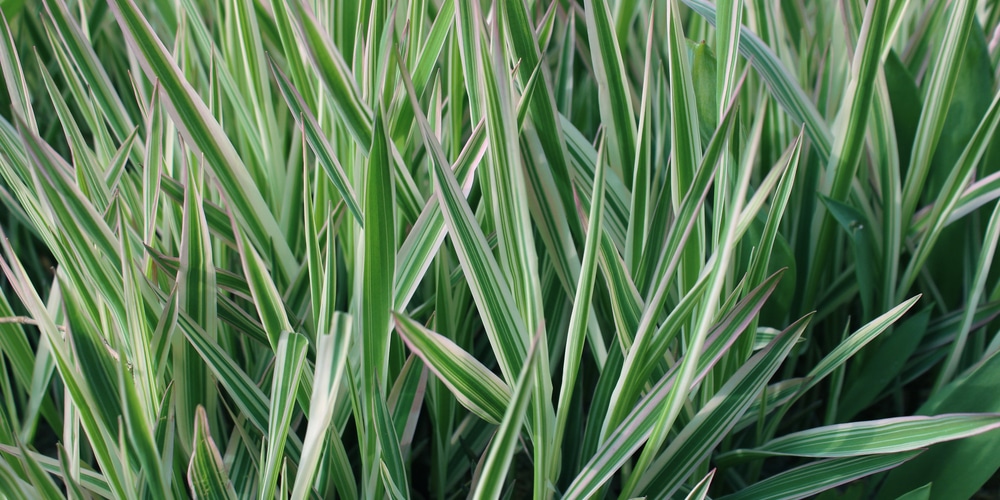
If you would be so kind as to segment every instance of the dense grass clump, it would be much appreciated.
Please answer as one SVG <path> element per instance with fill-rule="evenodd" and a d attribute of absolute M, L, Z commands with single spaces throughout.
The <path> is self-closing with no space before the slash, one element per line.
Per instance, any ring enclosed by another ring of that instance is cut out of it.
<path fill-rule="evenodd" d="M 0 498 L 595 498 L 966 498 L 984 492 L 1000 465 L 1000 265 L 994 266 L 1000 230 L 1000 92 L 1000 3 L 992 1 L 543 0 L 11 0 L 0 2 L 0 96 Z"/>

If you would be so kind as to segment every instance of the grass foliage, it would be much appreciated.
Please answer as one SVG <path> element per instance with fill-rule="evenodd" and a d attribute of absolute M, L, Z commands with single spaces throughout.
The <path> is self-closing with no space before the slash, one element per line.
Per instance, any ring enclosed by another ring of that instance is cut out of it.
<path fill-rule="evenodd" d="M 1000 3 L 990 0 L 767 1 L 763 0 L 336 0 L 8 0 L 0 3 L 0 96 L 0 498 L 636 498 L 968 498 L 1000 467 L 1000 331 L 1000 272 L 994 264 L 1000 233 L 1000 92 Z"/>

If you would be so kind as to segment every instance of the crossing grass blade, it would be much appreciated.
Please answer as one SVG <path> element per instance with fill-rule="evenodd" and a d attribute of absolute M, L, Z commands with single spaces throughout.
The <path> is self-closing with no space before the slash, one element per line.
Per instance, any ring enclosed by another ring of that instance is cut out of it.
<path fill-rule="evenodd" d="M 985 153 L 987 144 L 1000 123 L 1000 94 L 998 94 L 983 118 L 955 166 L 949 174 L 942 187 L 938 198 L 931 207 L 931 211 L 924 220 L 928 222 L 918 244 L 913 258 L 907 266 L 901 279 L 900 291 L 908 288 L 917 278 L 918 271 L 924 264 L 944 228 L 949 223 L 949 219 L 958 212 L 958 205 L 962 196 L 962 188 L 968 185 L 974 169 Z"/>
<path fill-rule="evenodd" d="M 993 329 L 1000 301 L 995 261 L 1000 175 L 992 142 L 1000 115 L 995 92 L 999 11 L 970 2 L 768 2 L 764 0 L 587 0 L 580 2 L 421 0 L 222 2 L 15 0 L 0 7 L 0 179 L 0 439 L 0 489 L 10 496 L 86 498 L 365 498 L 534 497 L 804 497 L 846 487 L 879 497 L 960 498 L 976 496 L 998 468 L 996 386 L 1000 339 Z M 914 312 L 915 296 L 930 301 Z"/>
<path fill-rule="evenodd" d="M 211 436 L 210 430 L 208 426 L 208 418 L 204 408 L 200 407 L 196 410 L 195 421 L 195 431 L 192 456 L 188 470 L 188 481 L 195 498 L 214 499 L 233 499 L 238 498 L 228 475 L 220 452 Z"/>
<path fill-rule="evenodd" d="M 491 442 L 474 495 L 475 498 L 499 499 L 517 443 L 533 390 L 532 386 L 535 382 L 537 365 L 539 357 L 538 350 L 540 335 L 536 334 L 528 353 L 527 359 L 515 385 L 510 404 L 505 411 L 499 427 Z"/>
<path fill-rule="evenodd" d="M 338 51 L 313 11 L 307 5 L 291 0 L 283 1 L 278 4 L 289 10 L 297 25 L 300 44 L 306 48 L 310 56 L 313 68 L 320 77 L 333 100 L 334 105 L 346 128 L 357 142 L 367 149 L 372 143 L 372 117 L 371 112 L 360 95 L 354 83 L 354 77 L 342 54 Z"/>
<path fill-rule="evenodd" d="M 595 178 L 591 207 L 588 217 L 587 236 L 584 248 L 582 267 L 570 319 L 563 362 L 562 381 L 559 392 L 559 398 L 556 408 L 556 424 L 554 436 L 554 442 L 558 444 L 562 442 L 566 424 L 571 408 L 571 398 L 576 384 L 582 356 L 587 326 L 591 311 L 597 268 L 596 255 L 601 237 L 604 205 L 604 162 L 599 157 Z"/>
<path fill-rule="evenodd" d="M 978 304 L 983 296 L 987 278 L 996 254 L 997 246 L 1000 241 L 1000 204 L 998 204 L 990 217 L 975 272 L 976 277 L 972 286 L 969 299 L 971 304 Z M 962 323 L 945 363 L 940 372 L 934 387 L 936 391 L 940 390 L 955 374 L 958 370 L 960 358 L 968 341 L 975 311 L 973 308 L 968 308 L 963 315 Z"/>
<path fill-rule="evenodd" d="M 310 407 L 309 422 L 304 440 L 302 456 L 291 493 L 293 499 L 307 498 L 315 480 L 323 456 L 325 435 L 331 432 L 331 424 L 338 394 L 341 388 L 351 339 L 352 325 L 351 317 L 337 312 L 332 319 L 330 333 L 322 335 L 317 342 L 316 370 Z M 346 496 L 355 486 L 353 474 L 344 478 L 344 468 L 334 467 L 334 481 Z"/>
<path fill-rule="evenodd" d="M 609 158 L 612 166 L 622 172 L 622 176 L 626 189 L 630 189 L 633 183 L 631 166 L 635 165 L 636 126 L 618 39 L 615 33 L 610 10 L 605 0 L 585 0 L 584 7 L 593 65 L 599 89 L 599 105 L 602 118 L 607 128 Z"/>
<path fill-rule="evenodd" d="M 28 453 L 28 450 L 21 444 L 21 462 L 27 472 L 29 481 L 34 488 L 36 493 L 47 498 L 56 498 L 60 496 L 60 491 L 53 480 Z"/>
<path fill-rule="evenodd" d="M 51 34 L 58 38 L 59 44 L 55 51 L 74 65 L 94 97 L 94 102 L 103 114 L 103 118 L 119 140 L 123 139 L 135 126 L 120 96 L 115 90 L 110 77 L 91 44 L 87 40 L 82 28 L 70 13 L 69 8 L 64 1 L 44 1 L 45 10 L 51 25 Z M 141 153 L 145 148 L 139 147 L 137 153 Z"/>
<path fill-rule="evenodd" d="M 790 117 L 802 124 L 822 159 L 829 159 L 831 152 L 833 135 L 814 103 L 810 100 L 805 91 L 771 48 L 764 43 L 759 36 L 742 26 L 739 41 L 739 50 L 755 68 L 768 87 L 772 95 Z M 703 0 L 681 0 L 710 24 L 714 25 L 717 19 L 715 6 Z"/>
<path fill-rule="evenodd" d="M 34 291 L 23 267 L 15 255 L 6 237 L 0 239 L 6 257 L 0 260 L 0 264 L 8 281 L 12 286 L 24 305 L 31 311 L 33 316 L 42 322 L 39 326 L 53 348 L 52 352 L 55 358 L 57 368 L 65 380 L 67 390 L 78 403 L 80 422 L 89 435 L 106 437 L 110 435 L 108 422 L 102 420 L 102 416 L 95 411 L 99 407 L 88 387 L 82 384 L 72 376 L 75 372 L 75 363 L 73 363 L 69 345 L 65 342 L 41 300 Z M 108 483 L 108 487 L 117 495 L 124 497 L 126 489 L 120 470 L 121 465 L 106 442 L 97 441 L 92 447 Z"/>
<path fill-rule="evenodd" d="M 715 394 L 670 443 L 665 451 L 650 465 L 637 485 L 637 490 L 655 492 L 659 495 L 670 496 L 707 456 L 732 428 L 783 362 L 810 322 L 811 316 L 806 316 L 793 324 L 775 338 L 771 343 L 748 360 Z M 667 470 L 672 472 L 668 475 L 662 474 Z"/>
<path fill-rule="evenodd" d="M 974 24 L 975 8 L 974 2 L 960 1 L 951 5 L 951 14 L 940 45 L 940 51 L 931 70 L 926 92 L 927 100 L 923 105 L 914 139 L 909 165 L 903 186 L 902 220 L 906 222 L 915 211 L 929 170 L 933 153 L 945 123 L 945 119 L 954 95 L 955 83 L 958 77 L 963 53 Z"/>
<path fill-rule="evenodd" d="M 280 336 L 275 354 L 274 375 L 272 381 L 266 449 L 266 456 L 260 477 L 259 499 L 273 498 L 281 469 L 285 448 L 285 443 L 295 405 L 295 397 L 304 366 L 308 341 L 303 335 L 285 330 Z"/>
<path fill-rule="evenodd" d="M 643 398 L 600 444 L 598 449 L 585 465 L 566 491 L 565 495 L 589 495 L 600 488 L 651 435 L 657 422 L 652 416 L 656 415 L 666 407 L 666 400 L 677 381 L 677 365 L 672 370 L 659 379 L 649 390 Z M 705 350 L 698 360 L 697 373 L 691 382 L 692 386 L 697 385 L 732 346 L 740 332 L 739 328 L 723 332 L 717 332 L 707 339 Z"/>
<path fill-rule="evenodd" d="M 284 98 L 296 120 L 302 125 L 306 139 L 328 177 L 340 193 L 348 208 L 360 225 L 364 227 L 364 220 L 358 202 L 346 173 L 337 158 L 335 153 L 301 94 L 296 89 L 281 70 L 270 60 L 270 66 Z"/>
<path fill-rule="evenodd" d="M 117 0 L 110 6 L 132 50 L 138 55 L 144 70 L 151 79 L 158 79 L 167 99 L 163 100 L 175 124 L 190 144 L 198 147 L 233 207 L 234 214 L 243 228 L 261 248 L 268 242 L 274 245 L 278 257 L 275 263 L 288 275 L 295 274 L 298 264 L 277 222 L 239 155 L 224 131 L 183 75 L 132 0 Z"/>

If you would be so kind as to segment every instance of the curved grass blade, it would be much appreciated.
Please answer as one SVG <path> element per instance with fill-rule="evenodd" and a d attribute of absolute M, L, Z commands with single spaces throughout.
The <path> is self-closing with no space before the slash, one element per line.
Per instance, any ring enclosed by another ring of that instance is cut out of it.
<path fill-rule="evenodd" d="M 269 344 L 273 351 L 277 351 L 279 341 L 282 333 L 294 330 L 291 324 L 282 299 L 263 259 L 246 236 L 233 224 L 233 231 L 236 236 L 239 251 L 242 257 L 244 274 L 252 294 L 253 302 L 266 332 Z"/>
<path fill-rule="evenodd" d="M 719 465 L 728 465 L 754 459 L 778 456 L 793 456 L 823 458 L 832 458 L 894 453 L 916 450 L 938 443 L 950 441 L 980 434 L 1000 428 L 1000 414 L 984 413 L 946 414 L 935 416 L 923 416 L 901 417 L 820 427 L 789 434 L 772 440 L 756 448 L 735 450 L 721 454 L 717 458 Z"/>
<path fill-rule="evenodd" d="M 806 377 L 807 382 L 800 391 L 805 392 L 813 387 L 852 357 L 866 345 L 883 333 L 909 310 L 922 297 L 918 295 L 905 301 L 867 324 L 853 333 L 812 368 Z"/>
<path fill-rule="evenodd" d="M 480 362 L 449 339 L 427 329 L 407 316 L 396 313 L 395 318 L 397 331 L 413 352 L 417 354 L 450 390 L 460 403 L 475 414 L 488 422 L 497 424 L 502 420 L 505 408 L 509 406 L 511 399 L 510 389 L 504 382 Z"/>
<path fill-rule="evenodd" d="M 893 454 L 829 459 L 807 464 L 778 474 L 742 489 L 736 493 L 721 497 L 719 500 L 748 500 L 762 498 L 777 498 L 796 500 L 810 497 L 844 484 L 897 467 L 920 454 L 921 450 Z"/>
<path fill-rule="evenodd" d="M 975 24 L 977 2 L 966 0 L 957 0 L 951 4 L 951 13 L 942 39 L 938 46 L 938 54 L 929 74 L 929 80 L 924 84 L 926 100 L 923 104 L 914 139 L 909 165 L 903 185 L 903 196 L 901 212 L 902 220 L 906 224 L 914 212 L 924 189 L 924 184 L 929 173 L 934 152 L 938 144 L 954 94 L 967 42 Z"/>
<path fill-rule="evenodd" d="M 63 481 L 67 481 L 67 474 L 68 468 L 64 467 L 68 459 L 64 447 L 60 444 L 60 459 L 55 459 L 30 450 L 24 450 L 45 473 L 53 475 Z M 81 468 L 79 476 L 79 486 L 96 495 L 106 498 L 110 498 L 114 496 L 109 488 L 106 478 L 102 475 L 89 469 Z M 0 444 L 0 452 L 16 457 L 22 453 L 21 448 Z"/>

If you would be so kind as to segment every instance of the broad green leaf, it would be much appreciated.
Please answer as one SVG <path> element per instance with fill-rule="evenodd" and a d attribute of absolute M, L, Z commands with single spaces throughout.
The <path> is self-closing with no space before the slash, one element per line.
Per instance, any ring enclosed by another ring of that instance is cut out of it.
<path fill-rule="evenodd" d="M 927 482 L 933 482 L 930 498 L 962 498 L 972 496 L 993 476 L 1000 465 L 1000 461 L 991 451 L 1000 441 L 999 433 L 993 432 L 961 440 L 935 445 L 922 455 L 889 474 L 885 484 L 877 498 L 891 499 Z M 994 351 L 976 366 L 946 386 L 921 406 L 917 413 L 923 415 L 951 412 L 998 412 L 1000 405 L 995 398 L 983 397 L 984 392 L 996 387 L 1000 371 L 1000 352 Z"/>
<path fill-rule="evenodd" d="M 365 375 L 366 390 L 374 394 L 376 390 L 385 394 L 389 367 L 389 339 L 396 252 L 395 233 L 396 208 L 392 161 L 382 115 L 377 113 L 368 165 L 364 181 L 364 207 L 367 223 L 363 233 L 363 263 L 359 330 L 362 336 L 363 368 Z"/>
<path fill-rule="evenodd" d="M 932 497 L 931 495 L 933 483 L 928 483 L 923 486 L 910 491 L 899 496 L 896 500 L 926 500 Z"/>

